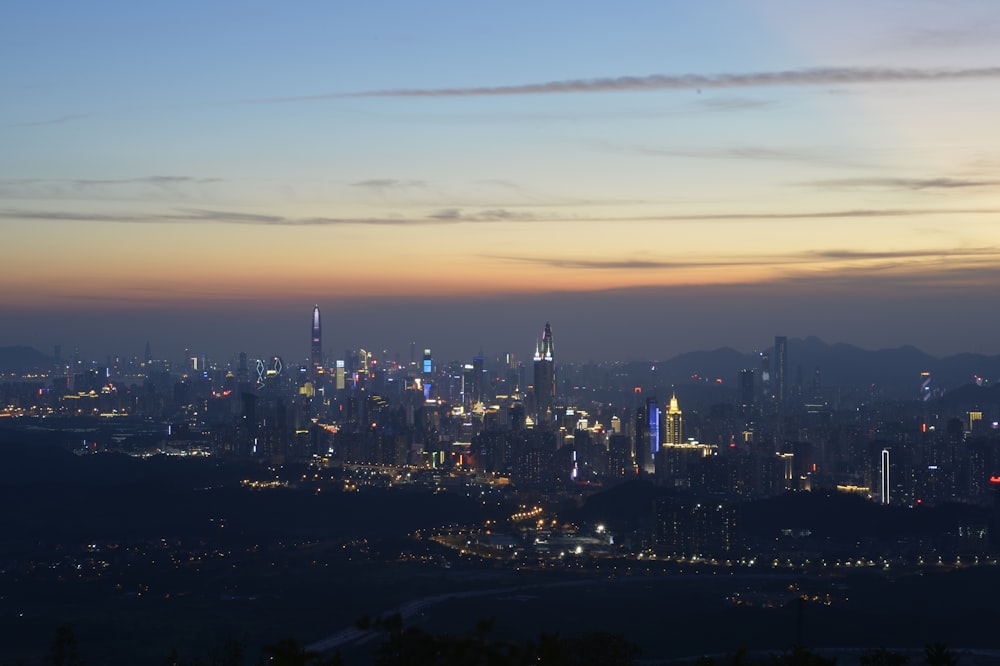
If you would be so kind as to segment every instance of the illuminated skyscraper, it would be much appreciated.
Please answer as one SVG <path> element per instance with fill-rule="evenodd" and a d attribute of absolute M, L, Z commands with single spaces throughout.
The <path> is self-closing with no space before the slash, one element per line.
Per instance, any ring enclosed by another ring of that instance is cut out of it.
<path fill-rule="evenodd" d="M 655 396 L 647 399 L 645 412 L 646 418 L 646 433 L 647 437 L 646 448 L 643 460 L 643 471 L 649 474 L 655 473 L 655 460 L 661 446 L 660 431 L 661 411 L 658 406 Z"/>
<path fill-rule="evenodd" d="M 880 461 L 880 500 L 881 504 L 886 505 L 890 504 L 890 493 L 891 489 L 890 480 L 890 450 L 884 447 L 881 452 Z"/>
<path fill-rule="evenodd" d="M 664 443 L 668 445 L 679 445 L 683 443 L 682 426 L 682 410 L 680 410 L 676 394 L 673 394 L 669 404 L 665 420 L 666 432 Z"/>
<path fill-rule="evenodd" d="M 321 330 L 320 311 L 318 305 L 316 305 L 313 312 L 312 323 L 311 352 L 310 364 L 312 373 L 314 378 L 323 373 Z"/>
<path fill-rule="evenodd" d="M 536 349 L 533 359 L 534 363 L 534 394 L 536 411 L 539 417 L 537 422 L 541 422 L 543 415 L 551 411 L 555 401 L 556 389 L 554 362 L 554 348 L 552 332 L 550 324 L 546 322 L 541 340 Z"/>

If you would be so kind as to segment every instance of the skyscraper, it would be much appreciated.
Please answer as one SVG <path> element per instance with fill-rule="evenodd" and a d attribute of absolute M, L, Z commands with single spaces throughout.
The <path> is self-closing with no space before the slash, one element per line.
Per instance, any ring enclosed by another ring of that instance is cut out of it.
<path fill-rule="evenodd" d="M 473 358 L 471 378 L 471 398 L 470 402 L 473 404 L 479 403 L 484 401 L 486 397 L 484 394 L 484 359 L 482 355 L 478 355 Z"/>
<path fill-rule="evenodd" d="M 770 360 L 770 355 L 768 351 L 764 351 L 759 353 L 760 363 L 760 384 L 761 394 L 765 403 L 772 399 L 771 375 Z"/>
<path fill-rule="evenodd" d="M 312 319 L 312 327 L 310 367 L 314 379 L 323 372 L 320 310 L 317 304 L 314 308 Z"/>
<path fill-rule="evenodd" d="M 887 448 L 883 448 L 880 457 L 880 501 L 882 505 L 886 505 L 890 504 L 890 494 L 891 490 L 890 479 L 890 450 Z"/>
<path fill-rule="evenodd" d="M 661 445 L 660 431 L 661 413 L 655 397 L 648 397 L 646 403 L 646 431 L 647 439 L 643 462 L 644 464 L 643 471 L 649 474 L 655 473 L 655 461 Z"/>
<path fill-rule="evenodd" d="M 551 411 L 555 401 L 556 389 L 554 361 L 554 346 L 551 325 L 547 321 L 545 325 L 540 343 L 536 345 L 536 350 L 533 358 L 534 364 L 534 389 L 535 407 L 539 418 L 535 423 L 540 423 L 546 413 Z"/>
<path fill-rule="evenodd" d="M 666 431 L 665 444 L 675 446 L 683 443 L 682 424 L 682 410 L 680 410 L 675 392 L 670 399 L 665 421 Z"/>
<path fill-rule="evenodd" d="M 787 395 L 786 391 L 787 387 L 787 338 L 784 336 L 775 336 L 775 342 L 774 349 L 776 365 L 776 372 L 774 392 L 774 398 L 779 404 L 783 404 Z"/>
<path fill-rule="evenodd" d="M 746 420 L 751 419 L 754 411 L 755 402 L 755 394 L 754 390 L 755 382 L 753 368 L 744 368 L 739 373 L 739 395 L 741 416 Z"/>

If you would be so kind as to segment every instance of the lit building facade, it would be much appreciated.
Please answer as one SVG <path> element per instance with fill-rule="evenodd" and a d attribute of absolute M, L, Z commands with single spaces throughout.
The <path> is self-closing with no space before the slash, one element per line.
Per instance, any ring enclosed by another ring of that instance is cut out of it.
<path fill-rule="evenodd" d="M 534 380 L 534 397 L 537 416 L 536 424 L 541 424 L 549 421 L 545 414 L 550 414 L 555 403 L 556 387 L 554 356 L 554 342 L 550 324 L 546 322 L 540 343 L 536 345 L 535 353 L 533 358 Z"/>

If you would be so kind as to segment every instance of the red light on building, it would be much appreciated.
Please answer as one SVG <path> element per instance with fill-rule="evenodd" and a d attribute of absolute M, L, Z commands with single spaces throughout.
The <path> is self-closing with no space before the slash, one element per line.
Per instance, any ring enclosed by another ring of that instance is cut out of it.
<path fill-rule="evenodd" d="M 995 485 L 1000 485 L 1000 476 L 991 476 L 989 479 L 989 483 Z"/>

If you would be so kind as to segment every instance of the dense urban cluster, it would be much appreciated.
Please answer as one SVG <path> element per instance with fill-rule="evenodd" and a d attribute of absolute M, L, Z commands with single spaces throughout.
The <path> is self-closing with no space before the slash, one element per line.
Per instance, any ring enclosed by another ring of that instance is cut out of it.
<path fill-rule="evenodd" d="M 340 486 L 346 491 L 382 478 L 402 483 L 473 486 L 546 507 L 638 479 L 652 483 L 657 495 L 630 509 L 646 518 L 628 534 L 618 525 L 620 547 L 687 557 L 793 556 L 797 561 L 842 549 L 809 541 L 810 529 L 789 524 L 778 544 L 754 545 L 745 525 L 744 506 L 798 490 L 859 497 L 876 504 L 904 507 L 932 507 L 956 502 L 983 510 L 968 513 L 941 537 L 900 541 L 895 533 L 842 554 L 879 558 L 982 557 L 996 551 L 995 511 L 990 511 L 1000 480 L 1000 413 L 988 381 L 975 377 L 972 393 L 944 392 L 926 371 L 913 367 L 910 397 L 895 398 L 875 386 L 823 386 L 821 366 L 807 373 L 790 357 L 788 340 L 779 336 L 749 364 L 731 368 L 728 376 L 663 377 L 653 363 L 558 363 L 552 326 L 546 323 L 529 359 L 519 362 L 513 354 L 440 363 L 429 350 L 411 346 L 409 360 L 356 348 L 337 360 L 323 350 L 319 307 L 313 311 L 309 360 L 297 363 L 239 353 L 226 363 L 187 353 L 182 362 L 155 359 L 147 343 L 144 359 L 108 359 L 107 364 L 54 358 L 52 366 L 5 381 L 1 386 L 5 417 L 33 420 L 39 429 L 73 433 L 72 426 L 100 421 L 100 428 L 80 428 L 70 445 L 79 452 L 119 451 L 135 455 L 161 453 L 255 460 L 265 464 L 306 463 L 317 469 L 349 469 Z M 549 525 L 544 535 L 509 537 L 490 531 L 495 550 L 536 551 L 550 540 Z M 286 482 L 253 480 L 253 489 Z"/>
<path fill-rule="evenodd" d="M 553 327 L 546 323 L 525 357 L 509 353 L 441 363 L 429 349 L 411 346 L 408 360 L 386 351 L 348 350 L 339 358 L 324 352 L 318 307 L 313 313 L 310 355 L 302 361 L 239 352 L 224 361 L 186 352 L 183 359 L 158 359 L 147 344 L 143 358 L 65 359 L 60 353 L 0 376 L 0 436 L 13 472 L 1 489 L 29 508 L 7 515 L 3 527 L 11 537 L 0 553 L 0 575 L 10 593 L 3 603 L 19 617 L 21 654 L 37 654 L 43 634 L 68 618 L 89 618 L 96 607 L 116 618 L 141 611 L 151 618 L 208 618 L 221 603 L 230 615 L 228 625 L 192 638 L 187 650 L 200 651 L 255 624 L 259 607 L 286 607 L 289 624 L 272 624 L 260 644 L 293 634 L 311 641 L 366 614 L 397 607 L 410 622 L 432 604 L 496 594 L 493 606 L 564 595 L 565 586 L 644 580 L 678 590 L 690 585 L 707 618 L 729 611 L 779 613 L 791 603 L 850 611 L 878 575 L 885 585 L 924 573 L 993 575 L 1000 542 L 1000 400 L 993 384 L 995 358 L 964 359 L 983 370 L 962 383 L 939 365 L 932 371 L 903 356 L 901 380 L 848 382 L 857 369 L 815 362 L 820 343 L 776 337 L 771 346 L 745 355 L 725 349 L 662 362 L 571 363 L 558 361 Z M 317 596 L 352 595 L 333 620 L 317 613 L 304 625 L 293 610 Z M 374 634 L 352 627 L 310 645 L 320 652 L 361 648 Z M 177 644 L 186 634 L 181 622 L 162 638 Z M 616 591 L 588 589 L 587 594 L 611 604 Z M 124 645 L 105 648 L 126 656 L 144 648 Z M 862 607 L 887 603 L 895 594 L 883 594 Z M 733 646 L 753 641 L 734 635 Z M 517 591 L 531 579 L 529 595 Z"/>

